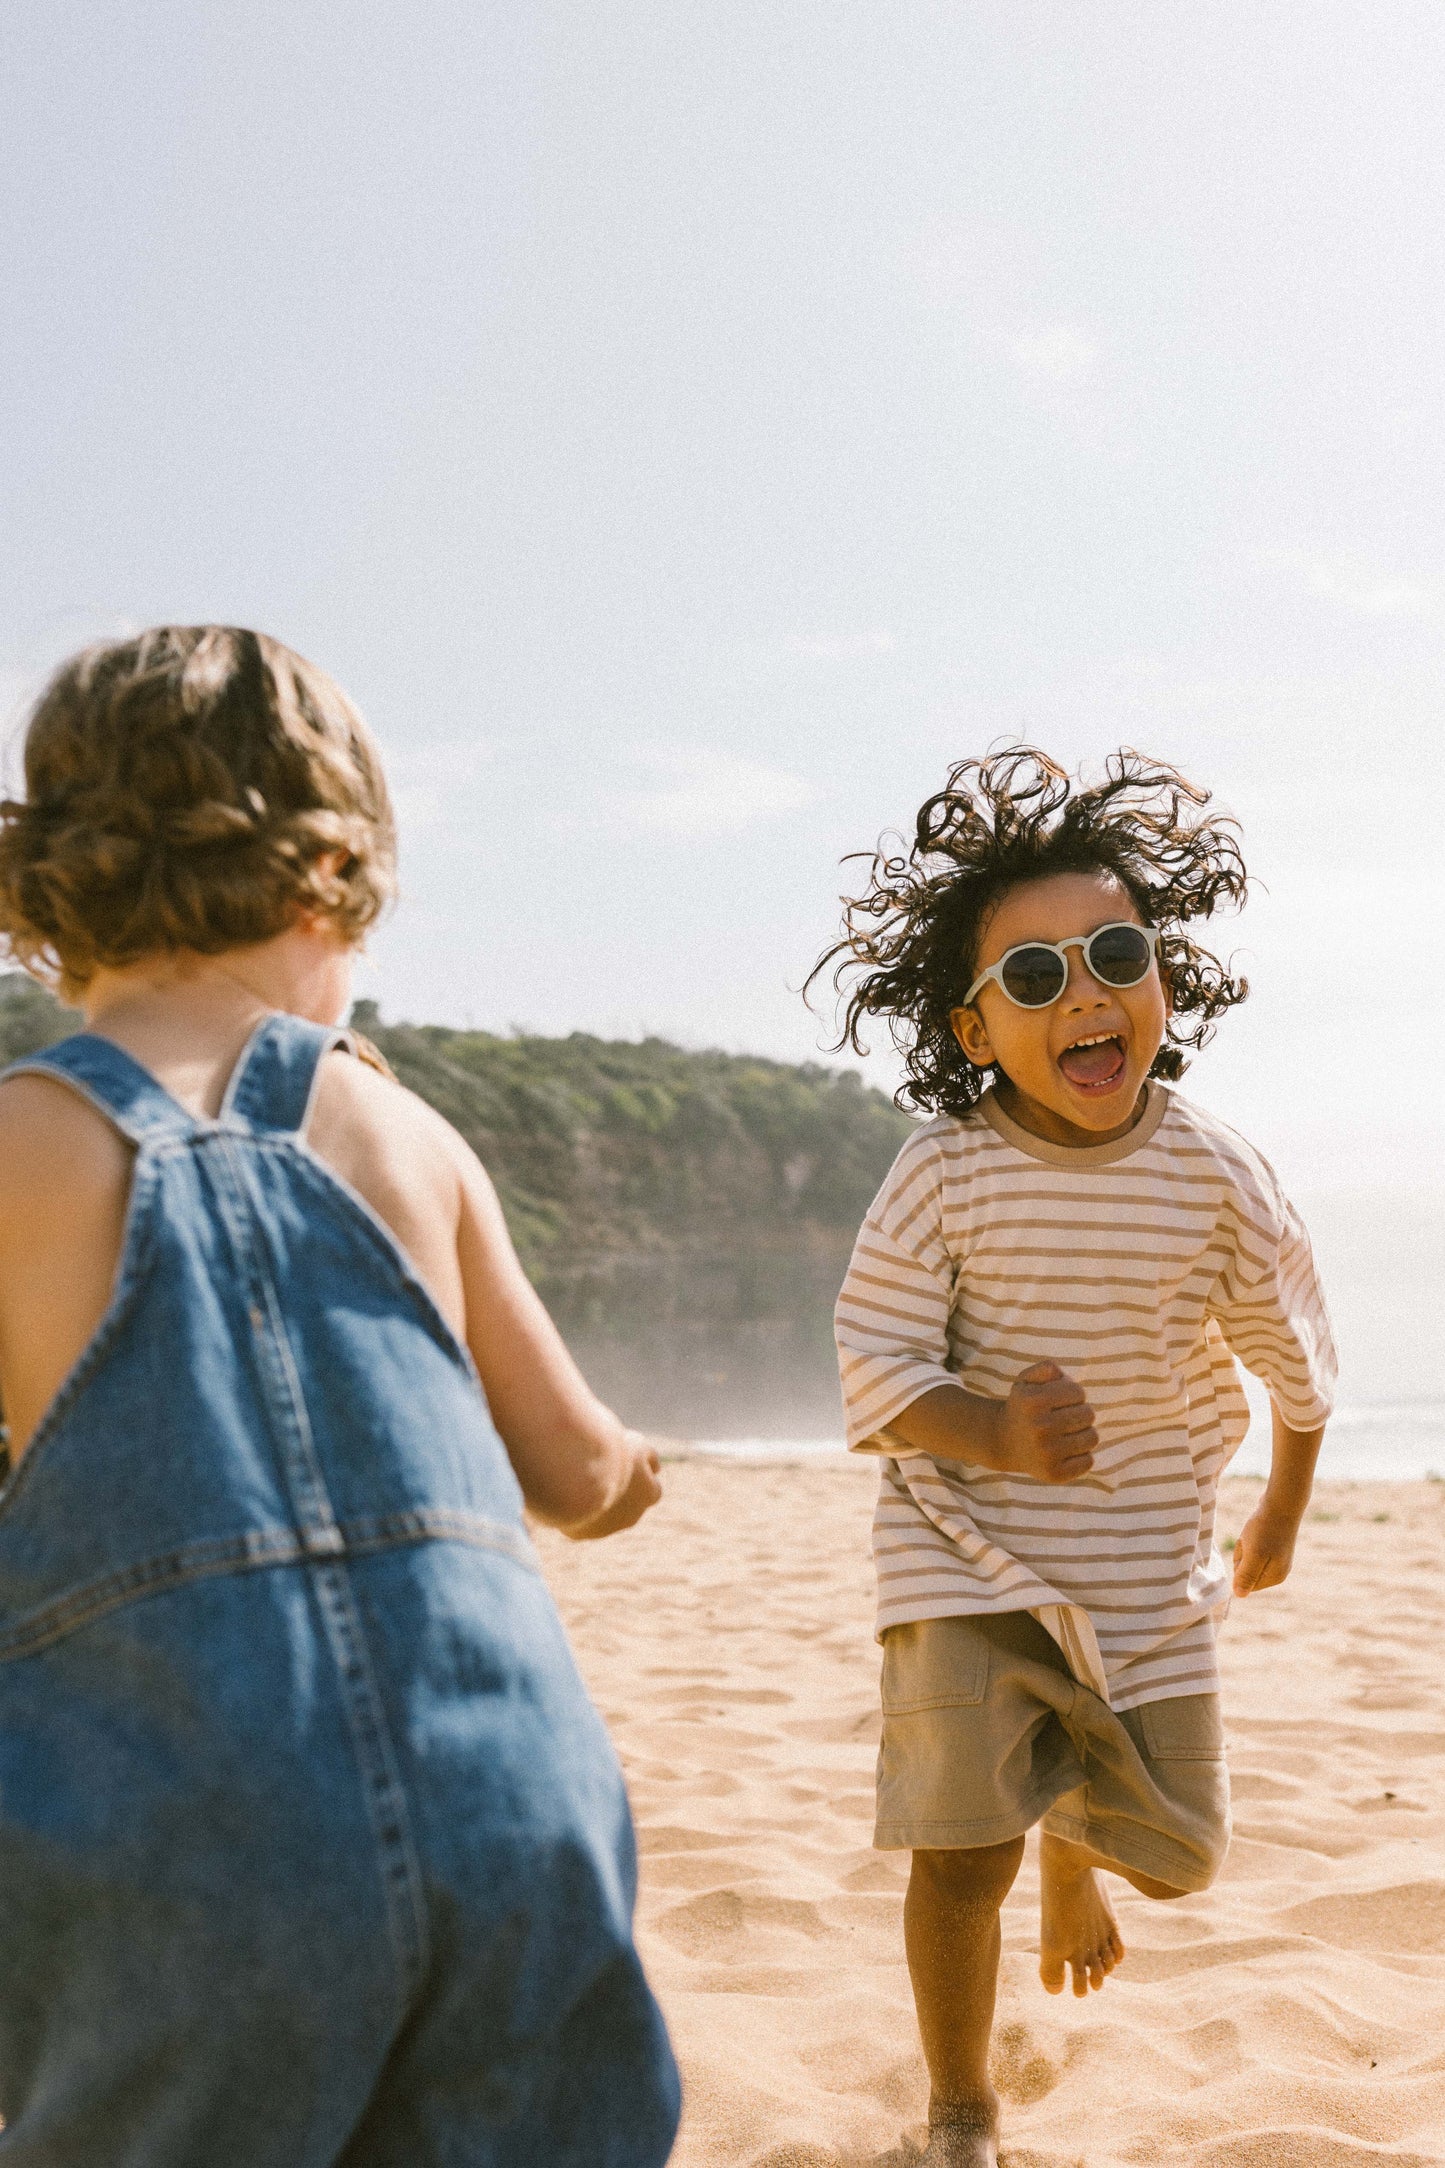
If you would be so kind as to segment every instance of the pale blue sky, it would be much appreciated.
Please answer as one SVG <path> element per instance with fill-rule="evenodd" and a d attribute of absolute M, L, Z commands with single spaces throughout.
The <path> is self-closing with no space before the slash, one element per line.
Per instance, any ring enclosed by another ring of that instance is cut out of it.
<path fill-rule="evenodd" d="M 1240 814 L 1268 893 L 1230 937 L 1250 949 L 1257 994 L 1195 1074 L 1195 1088 L 1257 1135 L 1303 1192 L 1392 1194 L 1404 1218 L 1441 1185 L 1440 806 L 1445 773 L 1444 13 L 1429 3 L 1039 0 L 1028 6 L 766 0 L 397 3 L 13 0 L 0 23 L 0 172 L 5 230 L 0 666 L 10 709 L 60 655 L 93 633 L 168 617 L 258 623 L 318 658 L 360 699 L 389 753 L 405 820 L 405 902 L 375 946 L 368 986 L 391 1015 L 674 1037 L 804 1057 L 819 1039 L 794 990 L 835 923 L 839 857 L 909 816 L 952 758 L 1017 732 L 1076 762 L 1126 739 L 1179 760 Z M 1424 1227 L 1405 1238 L 1375 1219 L 1385 1249 L 1439 1275 Z"/>

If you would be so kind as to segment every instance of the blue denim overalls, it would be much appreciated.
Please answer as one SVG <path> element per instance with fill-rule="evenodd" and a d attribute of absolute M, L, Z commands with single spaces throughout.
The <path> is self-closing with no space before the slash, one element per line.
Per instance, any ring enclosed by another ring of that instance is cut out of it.
<path fill-rule="evenodd" d="M 217 1121 L 193 1118 L 113 1043 L 83 1034 L 15 1067 L 68 1081 L 138 1147 L 122 1257 L 110 1307 L 0 1500 L 0 2163 L 40 2168 L 651 2168 L 667 2158 L 679 2113 L 676 2069 L 633 1945 L 634 1841 L 615 1755 L 580 1682 L 522 1522 L 520 1492 L 469 1361 L 385 1225 L 305 1145 L 303 1133 L 319 1059 L 345 1036 L 278 1014 L 252 1037 Z"/>

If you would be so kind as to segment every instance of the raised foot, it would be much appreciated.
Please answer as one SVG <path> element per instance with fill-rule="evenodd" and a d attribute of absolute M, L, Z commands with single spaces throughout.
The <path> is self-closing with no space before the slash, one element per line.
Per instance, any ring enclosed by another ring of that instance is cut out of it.
<path fill-rule="evenodd" d="M 1098 1990 L 1126 1953 L 1115 1914 L 1087 1854 L 1066 1840 L 1044 1833 L 1041 1838 L 1041 1981 L 1050 1994 L 1064 1991 L 1066 1970 L 1071 1971 L 1075 1996 L 1085 1997 L 1091 1988 Z"/>

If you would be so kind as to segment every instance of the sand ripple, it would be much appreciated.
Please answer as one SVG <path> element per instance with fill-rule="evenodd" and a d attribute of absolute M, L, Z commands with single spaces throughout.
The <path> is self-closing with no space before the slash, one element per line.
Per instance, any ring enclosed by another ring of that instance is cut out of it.
<path fill-rule="evenodd" d="M 1102 1994 L 1083 2005 L 1049 1999 L 1036 1981 L 1037 1885 L 1032 1852 L 1007 1910 L 995 2075 L 1007 2105 L 1005 2168 L 1368 2168 L 1438 2168 L 1445 2160 L 1445 1622 L 1445 1485 L 1325 1486 L 1288 1588 L 1236 1608 L 1224 1638 L 1237 1841 L 1217 1890 L 1164 1908 L 1121 1893 L 1129 1959 Z M 862 1466 L 745 1467 L 687 1462 L 670 1467 L 668 1499 L 639 1532 L 592 1547 L 544 1539 L 544 1556 L 583 1664 L 628 1768 L 642 1851 L 641 1939 L 684 2062 L 689 2104 L 675 2168 L 907 2168 L 927 2099 L 900 1942 L 905 1860 L 870 1849 L 877 1668 L 867 1539 L 874 1478 Z M 1241 1523 L 1258 1489 L 1243 1480 L 1228 1487 L 1229 1525 Z"/>

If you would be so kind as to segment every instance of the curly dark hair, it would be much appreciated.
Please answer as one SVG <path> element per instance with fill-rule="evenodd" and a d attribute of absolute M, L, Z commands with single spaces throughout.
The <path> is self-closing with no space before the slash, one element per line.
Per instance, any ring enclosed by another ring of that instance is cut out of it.
<path fill-rule="evenodd" d="M 378 753 L 355 707 L 324 672 L 275 640 L 241 628 L 159 626 L 130 639 L 87 648 L 60 667 L 37 701 L 24 740 L 25 797 L 0 803 L 0 944 L 31 972 L 74 997 L 102 966 L 125 966 L 153 953 L 184 949 L 209 954 L 270 938 L 307 908 L 324 914 L 348 940 L 358 940 L 395 891 L 393 817 Z"/>
<path fill-rule="evenodd" d="M 976 960 L 987 919 L 1006 890 L 1065 872 L 1107 872 L 1121 882 L 1145 923 L 1160 930 L 1159 961 L 1173 999 L 1166 1037 L 1149 1073 L 1174 1080 L 1186 1070 L 1184 1050 L 1202 1047 L 1222 1013 L 1247 997 L 1248 985 L 1185 934 L 1185 924 L 1246 900 L 1248 878 L 1231 817 L 1202 817 L 1211 795 L 1166 764 L 1125 748 L 1109 758 L 1103 782 L 1085 788 L 1038 748 L 1020 744 L 952 767 L 945 787 L 919 809 L 912 846 L 886 836 L 871 860 L 871 878 L 864 894 L 844 900 L 843 934 L 814 965 L 807 988 L 832 964 L 832 984 L 847 996 L 844 1026 L 834 1050 L 866 1051 L 859 1035 L 865 1017 L 884 1017 L 908 1070 L 896 1098 L 900 1107 L 959 1115 L 975 1106 L 990 1078 L 965 1058 L 949 1021 L 976 976 Z"/>

